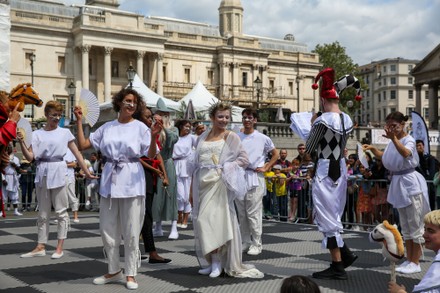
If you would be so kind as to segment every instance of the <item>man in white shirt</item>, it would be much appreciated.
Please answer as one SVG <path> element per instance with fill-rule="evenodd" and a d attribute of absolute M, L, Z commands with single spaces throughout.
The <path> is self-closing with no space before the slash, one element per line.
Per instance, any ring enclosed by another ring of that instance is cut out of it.
<path fill-rule="evenodd" d="M 258 115 L 256 110 L 249 108 L 242 110 L 243 132 L 238 133 L 242 143 L 243 147 L 246 151 L 249 157 L 250 164 L 246 170 L 246 180 L 248 192 L 243 200 L 235 200 L 239 220 L 243 246 L 243 250 L 248 249 L 247 253 L 250 255 L 259 255 L 262 251 L 262 244 L 261 240 L 262 230 L 262 201 L 265 190 L 264 172 L 270 170 L 279 156 L 278 152 L 270 138 L 256 130 L 253 126 L 257 123 Z M 265 164 L 265 158 L 269 152 L 271 155 L 271 160 Z"/>

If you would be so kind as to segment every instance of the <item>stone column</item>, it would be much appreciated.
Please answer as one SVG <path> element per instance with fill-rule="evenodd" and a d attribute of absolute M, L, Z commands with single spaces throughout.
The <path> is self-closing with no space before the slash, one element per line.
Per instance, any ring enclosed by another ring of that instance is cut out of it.
<path fill-rule="evenodd" d="M 234 63 L 232 64 L 233 68 L 232 78 L 233 96 L 233 98 L 238 98 L 239 96 L 239 86 L 242 84 L 240 83 L 239 70 L 240 64 L 238 63 Z"/>
<path fill-rule="evenodd" d="M 220 88 L 219 97 L 220 99 L 229 97 L 229 90 L 227 86 L 228 80 L 229 67 L 229 63 L 225 62 L 220 62 L 219 64 L 218 62 L 219 70 L 219 78 Z"/>
<path fill-rule="evenodd" d="M 421 96 L 422 88 L 422 84 L 416 84 L 415 87 L 416 91 L 415 100 L 415 111 L 419 113 L 421 115 L 423 115 L 422 110 L 422 100 Z"/>
<path fill-rule="evenodd" d="M 438 113 L 438 83 L 430 83 L 428 88 L 429 90 L 429 128 L 436 129 L 437 131 L 438 127 L 438 118 L 439 120 Z"/>
<path fill-rule="evenodd" d="M 79 48 L 81 48 L 82 56 L 82 87 L 86 89 L 89 89 L 89 52 L 91 48 L 91 46 L 89 45 L 84 45 Z"/>
<path fill-rule="evenodd" d="M 157 73 L 157 94 L 161 95 L 162 97 L 163 93 L 163 62 L 164 54 L 162 53 L 158 53 L 157 60 L 157 69 L 156 67 Z"/>
<path fill-rule="evenodd" d="M 104 61 L 104 101 L 107 102 L 111 101 L 111 55 L 113 48 L 111 47 L 104 47 L 104 54 L 105 52 Z"/>
<path fill-rule="evenodd" d="M 144 57 L 146 52 L 138 50 L 137 53 L 137 64 L 136 68 L 137 74 L 142 81 L 143 81 L 143 77 L 144 69 L 143 70 Z"/>

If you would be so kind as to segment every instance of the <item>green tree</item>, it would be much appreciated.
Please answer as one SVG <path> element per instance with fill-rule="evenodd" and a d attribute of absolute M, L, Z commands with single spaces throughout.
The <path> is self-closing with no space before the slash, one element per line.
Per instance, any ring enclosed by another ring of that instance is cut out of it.
<path fill-rule="evenodd" d="M 343 76 L 343 75 L 350 74 L 357 76 L 359 72 L 359 68 L 358 64 L 354 63 L 351 57 L 347 55 L 346 50 L 338 41 L 336 41 L 330 44 L 326 44 L 322 45 L 318 44 L 312 52 L 318 54 L 320 58 L 320 61 L 323 65 L 323 69 L 329 67 L 333 68 L 335 71 L 336 79 Z M 354 88 L 349 88 L 343 92 L 340 98 L 340 102 L 341 108 L 345 111 L 353 115 L 355 111 L 360 108 L 360 102 L 354 100 L 355 92 Z M 349 100 L 353 101 L 353 106 L 349 108 L 347 107 L 347 103 Z M 362 89 L 365 90 L 366 86 L 363 80 L 360 80 Z"/>

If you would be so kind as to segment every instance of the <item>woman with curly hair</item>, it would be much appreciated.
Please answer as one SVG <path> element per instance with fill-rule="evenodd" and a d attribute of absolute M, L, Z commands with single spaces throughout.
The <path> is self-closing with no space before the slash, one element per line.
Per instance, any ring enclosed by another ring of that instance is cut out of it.
<path fill-rule="evenodd" d="M 117 119 L 106 123 L 99 128 L 86 139 L 83 132 L 82 121 L 83 114 L 80 106 L 75 107 L 75 115 L 77 119 L 79 147 L 84 150 L 92 147 L 101 152 L 105 163 L 103 168 L 99 192 L 101 196 L 100 205 L 100 229 L 105 252 L 108 260 L 108 273 L 93 280 L 93 284 L 100 285 L 120 281 L 124 278 L 121 270 L 119 248 L 121 241 L 121 236 L 124 240 L 124 249 L 126 284 L 127 289 L 138 289 L 138 284 L 135 279 L 140 262 L 139 241 L 145 210 L 145 198 L 146 192 L 144 171 L 139 158 L 145 155 L 151 158 L 156 157 L 157 151 L 155 137 L 161 131 L 161 122 L 156 123 L 150 130 L 145 124 L 133 118 L 134 113 L 145 107 L 142 97 L 133 89 L 128 88 L 120 91 L 112 99 L 113 109 L 120 114 Z"/>

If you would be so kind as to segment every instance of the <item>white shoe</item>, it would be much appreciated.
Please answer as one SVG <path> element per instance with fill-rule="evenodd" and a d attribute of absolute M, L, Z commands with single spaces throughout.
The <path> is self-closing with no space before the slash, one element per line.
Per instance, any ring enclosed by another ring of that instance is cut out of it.
<path fill-rule="evenodd" d="M 360 227 L 356 225 L 354 226 L 353 226 L 352 230 L 355 231 L 361 231 Z"/>
<path fill-rule="evenodd" d="M 20 213 L 17 209 L 15 209 L 14 214 L 16 216 L 21 216 L 24 214 Z"/>
<path fill-rule="evenodd" d="M 21 255 L 21 256 L 19 257 L 24 258 L 41 257 L 46 255 L 46 251 L 44 250 L 40 250 L 42 251 L 32 252 L 26 253 Z"/>
<path fill-rule="evenodd" d="M 171 233 L 169 235 L 168 239 L 170 239 L 174 240 L 178 239 L 179 235 L 177 231 L 177 228 L 175 231 L 171 231 Z"/>
<path fill-rule="evenodd" d="M 178 228 L 182 228 L 183 223 L 182 225 L 182 223 L 178 223 L 177 226 Z"/>
<path fill-rule="evenodd" d="M 120 271 L 120 272 L 113 276 L 114 277 L 106 278 L 104 275 L 96 278 L 93 280 L 93 284 L 98 285 L 102 285 L 113 282 L 119 282 L 123 280 L 124 278 L 124 274 L 123 276 L 122 271 Z"/>
<path fill-rule="evenodd" d="M 78 219 L 74 219 L 73 222 L 75 223 L 79 223 L 81 221 Z"/>
<path fill-rule="evenodd" d="M 85 206 L 86 209 L 89 210 L 90 210 L 90 206 L 91 204 L 89 200 L 87 200 Z"/>
<path fill-rule="evenodd" d="M 3 217 L 3 213 L 4 212 L 0 211 L 0 217 Z"/>
<path fill-rule="evenodd" d="M 56 224 L 58 224 L 58 220 L 56 219 L 50 222 L 50 224 L 58 225 Z"/>
<path fill-rule="evenodd" d="M 210 275 L 211 271 L 212 271 L 212 267 L 211 266 L 207 266 L 209 267 L 201 269 L 197 272 L 201 275 Z"/>
<path fill-rule="evenodd" d="M 251 245 L 247 253 L 249 255 L 257 255 L 261 254 L 262 250 L 262 249 L 261 245 L 260 247 L 253 245 Z"/>
<path fill-rule="evenodd" d="M 407 267 L 402 268 L 402 270 L 400 272 L 404 274 L 412 274 L 421 272 L 421 268 L 419 264 L 416 264 L 412 262 L 411 263 L 406 266 Z"/>
<path fill-rule="evenodd" d="M 127 281 L 126 286 L 126 288 L 130 290 L 134 290 L 138 289 L 138 283 L 134 281 Z"/>
<path fill-rule="evenodd" d="M 251 245 L 252 244 L 248 242 L 244 242 L 243 244 L 242 242 L 242 249 L 243 253 L 244 251 L 248 251 Z"/>
<path fill-rule="evenodd" d="M 153 230 L 153 236 L 156 237 L 162 237 L 163 235 L 163 230 Z"/>
<path fill-rule="evenodd" d="M 179 226 L 183 229 L 185 229 L 189 226 L 186 224 L 181 224 L 181 226 Z"/>
<path fill-rule="evenodd" d="M 222 271 L 221 261 L 219 257 L 218 253 L 213 253 L 211 256 L 212 263 L 211 266 L 211 272 L 209 275 L 209 277 L 214 278 L 219 277 Z"/>
<path fill-rule="evenodd" d="M 410 264 L 410 261 L 407 260 L 405 261 L 397 267 L 396 268 L 396 272 L 401 272 L 402 269 L 406 267 L 406 266 Z"/>
<path fill-rule="evenodd" d="M 52 254 L 51 259 L 61 259 L 59 258 L 63 257 L 64 254 L 63 251 L 60 253 L 58 253 L 56 252 Z"/>

